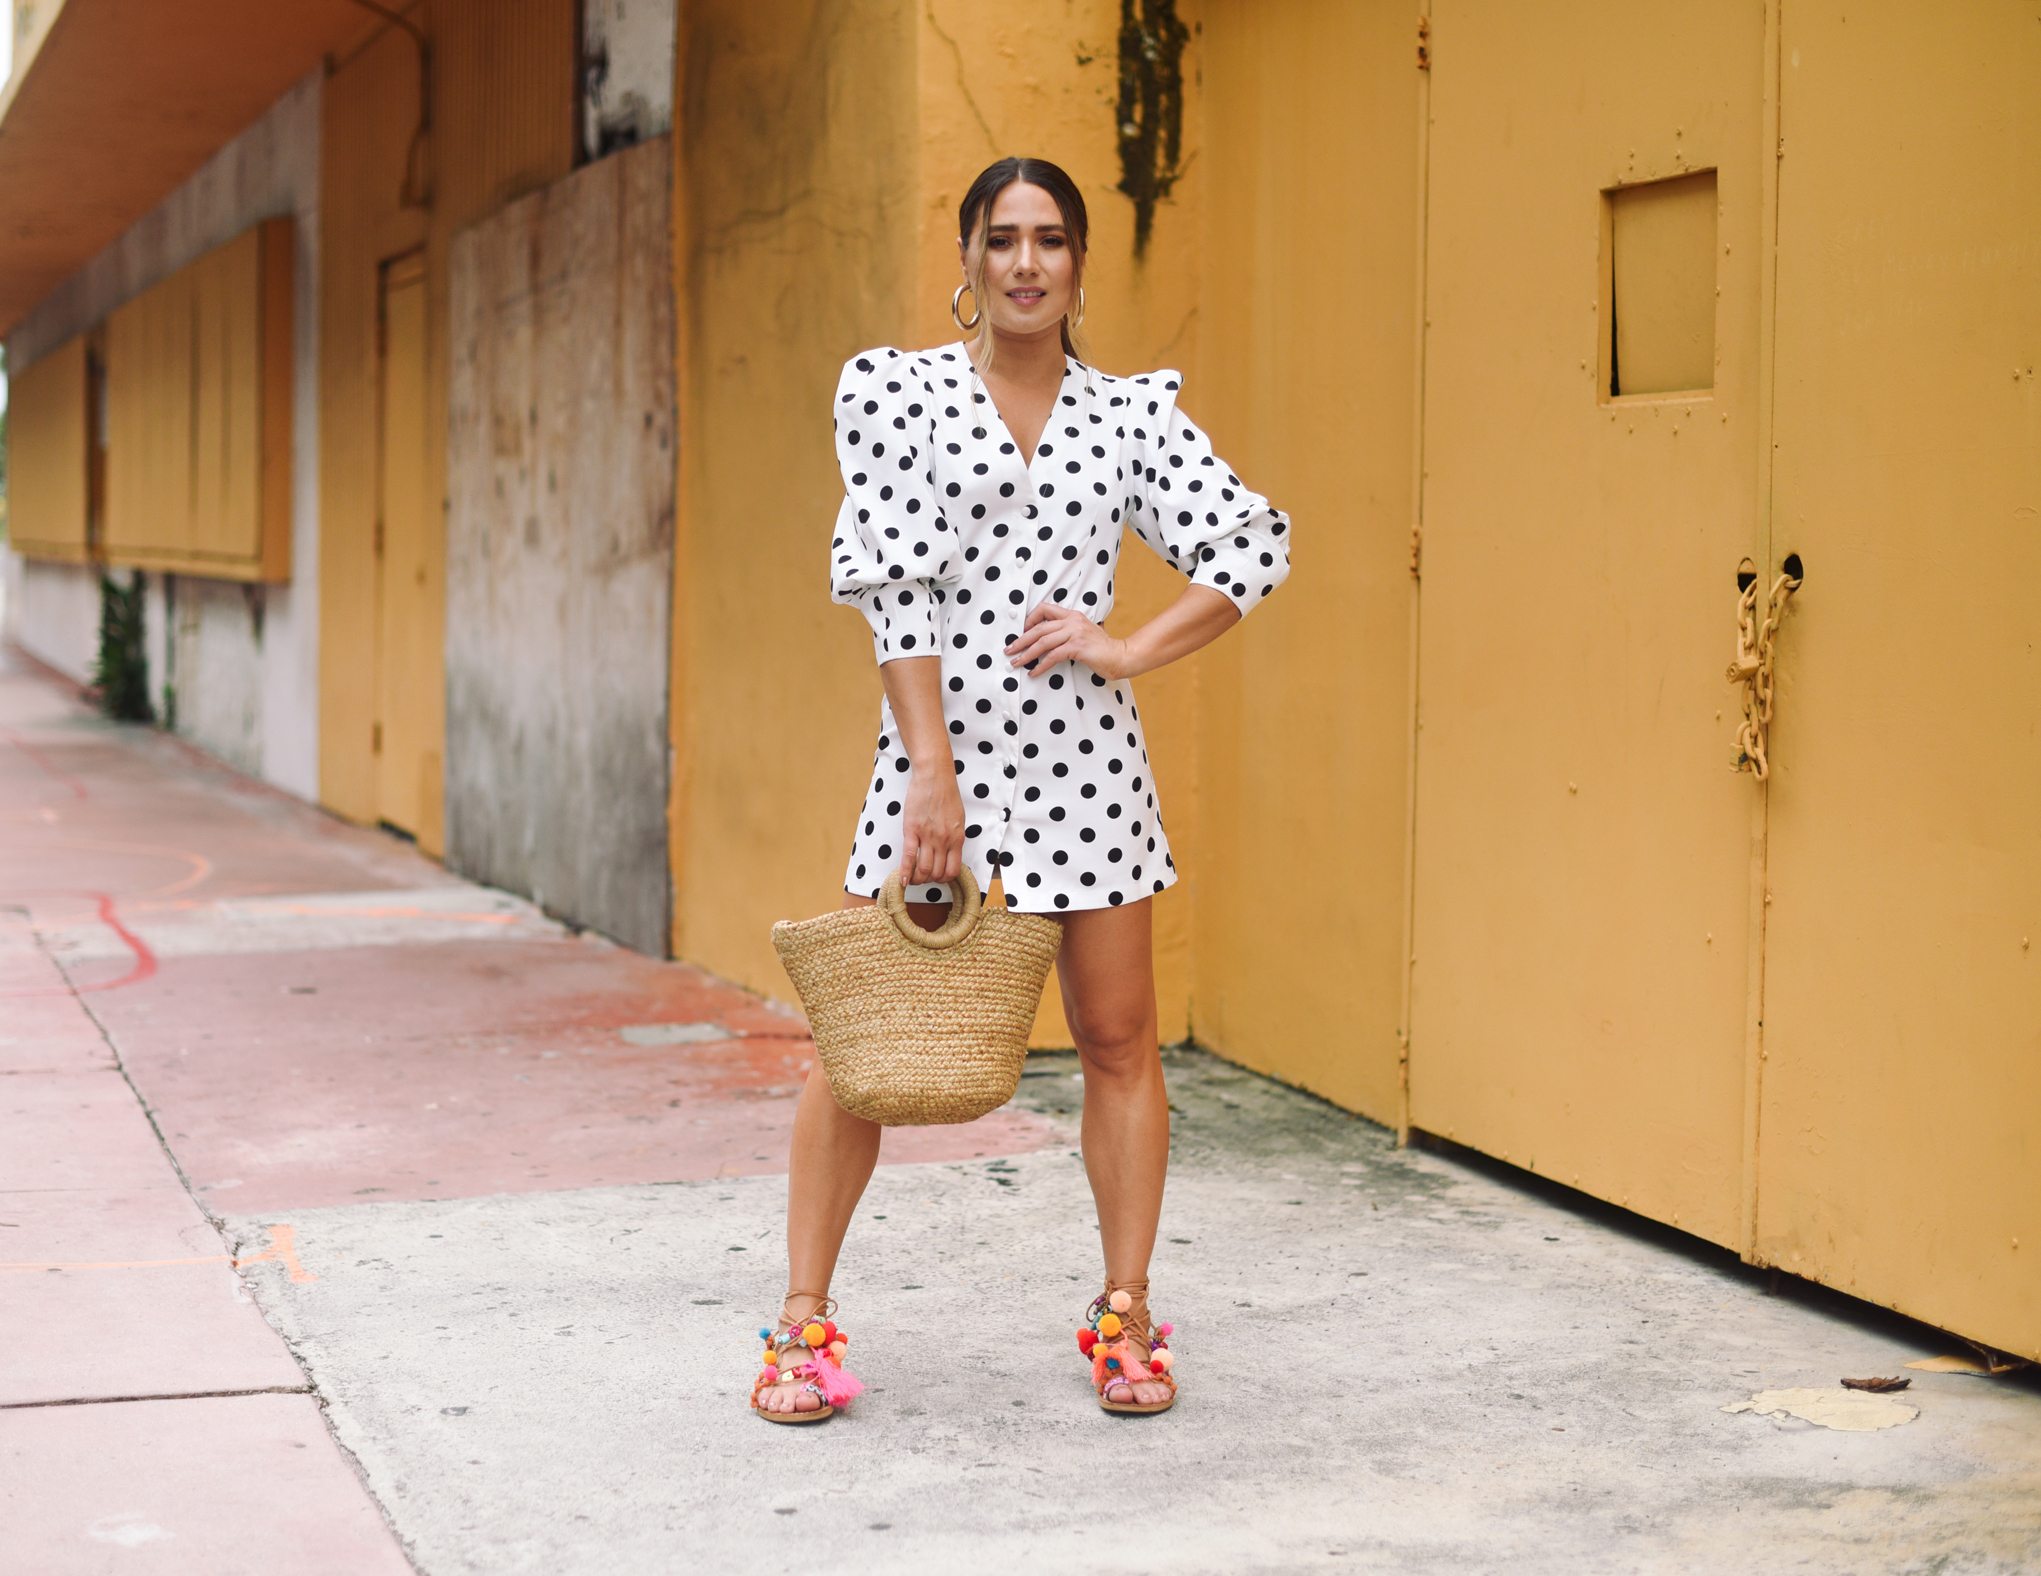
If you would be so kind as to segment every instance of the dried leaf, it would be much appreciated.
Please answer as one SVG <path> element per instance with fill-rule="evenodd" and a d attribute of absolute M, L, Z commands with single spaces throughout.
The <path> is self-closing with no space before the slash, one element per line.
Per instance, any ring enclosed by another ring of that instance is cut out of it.
<path fill-rule="evenodd" d="M 1843 1378 L 1839 1381 L 1847 1389 L 1880 1393 L 1905 1390 L 1912 1384 L 1909 1378 L 1896 1376 L 1892 1377 Z"/>

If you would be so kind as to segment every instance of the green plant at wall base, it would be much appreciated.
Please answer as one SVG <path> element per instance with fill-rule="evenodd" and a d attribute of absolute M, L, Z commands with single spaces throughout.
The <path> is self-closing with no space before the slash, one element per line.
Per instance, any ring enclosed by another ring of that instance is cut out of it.
<path fill-rule="evenodd" d="M 101 575 L 101 612 L 99 652 L 94 677 L 103 714 L 118 720 L 152 722 L 153 716 L 148 696 L 144 626 L 145 577 L 136 571 L 124 589 L 110 575 Z"/>

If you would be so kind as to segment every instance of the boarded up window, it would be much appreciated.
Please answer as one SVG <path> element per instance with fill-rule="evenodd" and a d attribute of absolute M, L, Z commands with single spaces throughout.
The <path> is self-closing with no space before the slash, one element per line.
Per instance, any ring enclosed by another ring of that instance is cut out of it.
<path fill-rule="evenodd" d="M 1608 300 L 1610 395 L 1615 396 L 1708 390 L 1714 383 L 1717 203 L 1715 171 L 1617 189 L 1608 193 Z"/>
<path fill-rule="evenodd" d="M 291 221 L 267 221 L 161 281 L 111 315 L 106 330 L 107 453 L 104 546 L 107 562 L 243 580 L 283 580 L 289 574 L 291 371 Z"/>
<path fill-rule="evenodd" d="M 16 551 L 31 558 L 83 561 L 88 558 L 89 392 L 87 340 L 82 334 L 40 358 L 12 379 L 10 390 L 8 516 L 10 542 Z"/>

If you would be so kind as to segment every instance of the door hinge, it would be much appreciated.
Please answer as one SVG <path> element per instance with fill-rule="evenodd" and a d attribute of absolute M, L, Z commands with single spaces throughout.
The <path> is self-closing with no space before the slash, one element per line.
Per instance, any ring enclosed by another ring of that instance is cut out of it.
<path fill-rule="evenodd" d="M 1421 576 L 1422 530 L 1420 525 L 1415 525 L 1411 529 L 1408 566 L 1410 574 L 1414 577 Z"/>
<path fill-rule="evenodd" d="M 1783 159 L 1785 148 L 1785 139 L 1783 134 L 1778 137 L 1776 145 L 1775 156 L 1778 159 Z"/>
<path fill-rule="evenodd" d="M 1429 18 L 1420 17 L 1418 23 L 1417 68 L 1421 71 L 1429 71 L 1431 64 L 1429 48 Z"/>
<path fill-rule="evenodd" d="M 382 748 L 382 726 L 380 721 L 372 722 L 372 753 L 379 754 Z"/>

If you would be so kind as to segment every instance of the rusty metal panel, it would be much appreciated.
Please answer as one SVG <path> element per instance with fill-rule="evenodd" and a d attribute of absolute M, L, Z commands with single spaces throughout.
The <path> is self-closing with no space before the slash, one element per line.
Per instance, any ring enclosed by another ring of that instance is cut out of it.
<path fill-rule="evenodd" d="M 82 562 L 88 558 L 89 378 L 87 337 L 80 334 L 14 374 L 9 383 L 7 521 L 8 545 L 25 557 Z"/>
<path fill-rule="evenodd" d="M 1801 553 L 1807 575 L 1779 637 L 1778 716 L 1772 739 L 1768 924 L 1756 1257 L 2031 1359 L 2041 1358 L 2041 649 L 2041 144 L 2041 33 L 2031 7 L 1880 4 L 1786 8 L 1782 50 L 1775 549 Z"/>
<path fill-rule="evenodd" d="M 1725 716 L 1725 609 L 1739 558 L 1761 555 L 1760 368 L 1764 12 L 1666 3 L 1494 4 L 1444 0 L 1433 6 L 1424 386 L 1423 577 L 1409 1100 L 1412 1123 L 1727 1245 L 1740 1242 L 1753 785 L 1725 769 L 1735 720 Z M 1718 176 L 1714 387 L 1695 393 L 1612 397 L 1605 377 L 1609 279 L 1605 193 L 1708 169 Z"/>
<path fill-rule="evenodd" d="M 675 470 L 669 140 L 662 137 L 607 157 L 521 200 L 455 238 L 450 261 L 452 367 L 449 442 L 446 831 L 449 864 L 469 875 L 529 895 L 554 912 L 655 955 L 665 955 L 670 915 L 667 711 Z"/>

